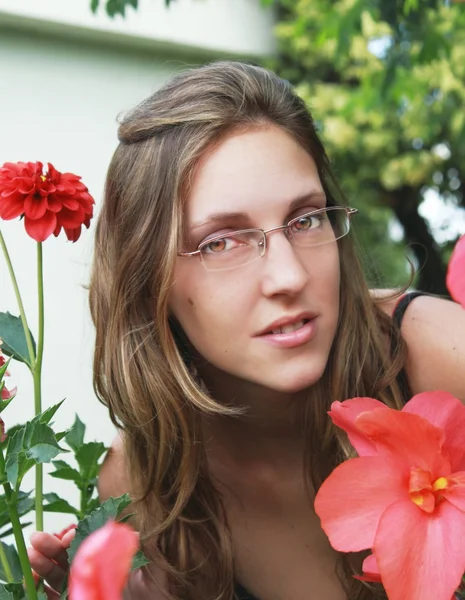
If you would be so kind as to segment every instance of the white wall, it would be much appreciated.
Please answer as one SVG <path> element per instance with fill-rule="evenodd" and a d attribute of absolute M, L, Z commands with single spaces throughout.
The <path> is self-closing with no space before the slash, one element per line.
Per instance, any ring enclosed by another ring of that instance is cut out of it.
<path fill-rule="evenodd" d="M 59 38 L 5 25 L 0 17 L 0 164 L 9 161 L 50 161 L 58 170 L 79 173 L 99 205 L 102 195 L 105 172 L 116 143 L 116 116 L 150 94 L 178 69 L 198 61 L 197 55 L 181 56 L 132 49 L 128 46 L 100 45 L 75 38 Z M 87 426 L 89 438 L 109 443 L 115 433 L 105 410 L 94 397 L 91 382 L 91 364 L 93 333 L 88 312 L 86 286 L 88 281 L 93 232 L 90 228 L 75 245 L 67 242 L 64 237 L 48 239 L 44 244 L 46 300 L 46 344 L 43 392 L 44 406 L 49 406 L 66 397 L 66 403 L 57 415 L 56 422 L 61 429 L 70 426 L 76 411 Z M 32 331 L 37 329 L 35 298 L 35 243 L 27 237 L 20 222 L 0 222 L 15 266 Z M 8 426 L 24 421 L 33 415 L 32 387 L 26 368 L 14 362 L 11 366 L 12 379 L 18 386 L 18 396 L 3 415 Z M 18 313 L 4 262 L 0 255 L 0 310 Z M 78 501 L 71 486 L 46 477 L 46 489 L 65 492 L 70 500 Z M 69 521 L 69 516 L 46 516 L 46 528 L 56 530 Z M 28 4 L 46 6 L 45 0 L 14 0 L 15 8 Z M 206 9 L 215 3 L 204 0 L 192 0 Z M 11 2 L 0 0 L 0 9 L 6 9 Z M 228 31 L 230 22 L 223 22 L 223 31 Z M 181 0 L 177 0 L 179 7 L 188 5 Z M 66 4 L 50 0 L 49 5 Z M 236 6 L 242 0 L 234 0 Z"/>
<path fill-rule="evenodd" d="M 272 52 L 274 48 L 274 39 L 272 34 L 273 10 L 260 5 L 260 0 L 172 0 L 169 10 L 165 8 L 165 0 L 139 0 L 139 11 L 128 8 L 125 20 L 120 15 L 110 20 L 103 9 L 106 0 L 99 0 L 102 7 L 95 16 L 89 11 L 90 0 L 0 0 L 0 12 L 4 12 L 4 18 L 34 18 L 38 27 L 66 31 L 74 29 L 82 35 L 87 31 L 96 31 L 100 37 L 113 35 L 123 42 L 152 45 L 156 42 L 191 48 L 211 49 L 217 52 L 259 56 Z"/>

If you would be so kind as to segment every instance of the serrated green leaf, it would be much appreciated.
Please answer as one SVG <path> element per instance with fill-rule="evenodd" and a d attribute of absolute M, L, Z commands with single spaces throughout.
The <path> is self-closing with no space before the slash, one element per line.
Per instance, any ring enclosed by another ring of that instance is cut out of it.
<path fill-rule="evenodd" d="M 74 424 L 67 433 L 65 437 L 66 442 L 75 452 L 83 445 L 86 428 L 85 424 L 80 420 L 78 415 L 76 413 Z"/>
<path fill-rule="evenodd" d="M 60 408 L 64 401 L 64 399 L 56 404 L 48 408 L 40 414 L 35 416 L 32 420 L 32 422 L 39 422 L 48 425 L 52 419 L 59 408 Z"/>
<path fill-rule="evenodd" d="M 66 462 L 61 460 L 53 461 L 53 463 L 56 470 L 50 473 L 51 476 L 56 478 L 61 479 L 67 480 L 75 482 L 78 486 L 82 484 L 82 479 L 80 473 L 75 469 L 70 466 Z"/>
<path fill-rule="evenodd" d="M 32 430 L 26 445 L 26 457 L 37 463 L 46 463 L 50 462 L 60 453 L 67 450 L 60 447 L 57 442 L 53 430 L 47 425 L 41 422 L 37 422 L 33 424 Z"/>
<path fill-rule="evenodd" d="M 103 526 L 110 519 L 115 520 L 121 513 L 131 502 L 130 495 L 126 494 L 117 498 L 110 498 L 106 501 L 97 509 L 78 523 L 75 536 L 71 543 L 68 553 L 69 560 L 72 561 L 82 541 L 92 533 Z"/>
<path fill-rule="evenodd" d="M 4 313 L 0 311 L 0 337 L 3 341 L 2 346 L 2 351 L 7 355 L 17 360 L 26 364 L 31 368 L 32 366 L 22 324 L 21 319 L 12 315 L 8 312 Z M 34 359 L 36 355 L 36 347 L 34 339 L 31 332 L 31 338 L 33 347 Z"/>
<path fill-rule="evenodd" d="M 18 554 L 16 550 L 15 546 L 6 544 L 2 542 L 0 542 L 2 546 L 4 554 L 8 563 L 11 573 L 15 582 L 21 582 L 23 577 L 22 572 L 21 566 Z M 2 562 L 0 560 L 0 579 L 5 582 L 9 580 L 4 570 Z"/>
<path fill-rule="evenodd" d="M 84 481 L 88 481 L 97 477 L 99 469 L 99 461 L 103 454 L 107 451 L 107 447 L 102 442 L 90 442 L 80 446 L 75 454 L 76 460 L 78 463 L 81 475 Z"/>
<path fill-rule="evenodd" d="M 20 468 L 25 458 L 24 453 L 24 439 L 26 431 L 26 426 L 19 426 L 16 430 L 8 439 L 8 443 L 6 457 L 6 465 L 5 465 L 8 481 L 15 490 L 18 480 Z"/>
<path fill-rule="evenodd" d="M 47 503 L 43 505 L 43 510 L 47 512 L 53 512 L 69 514 L 78 515 L 80 511 L 71 505 L 65 500 L 61 498 L 55 493 L 47 493 L 43 495 Z"/>

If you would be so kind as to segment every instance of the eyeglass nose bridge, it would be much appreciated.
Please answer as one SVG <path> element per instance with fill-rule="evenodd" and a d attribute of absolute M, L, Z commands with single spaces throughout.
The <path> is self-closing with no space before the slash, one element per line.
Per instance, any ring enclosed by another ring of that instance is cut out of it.
<path fill-rule="evenodd" d="M 289 225 L 281 225 L 276 227 L 266 230 L 261 229 L 262 234 L 262 240 L 258 244 L 260 254 L 260 258 L 264 256 L 267 250 L 268 246 L 268 234 L 283 230 L 284 234 L 290 243 L 292 239 L 289 229 Z"/>

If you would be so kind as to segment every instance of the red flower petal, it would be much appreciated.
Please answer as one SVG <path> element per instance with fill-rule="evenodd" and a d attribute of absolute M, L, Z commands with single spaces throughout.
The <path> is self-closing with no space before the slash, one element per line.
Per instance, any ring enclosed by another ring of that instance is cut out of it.
<path fill-rule="evenodd" d="M 465 470 L 465 406 L 456 398 L 447 392 L 440 391 L 424 392 L 416 395 L 403 407 L 402 411 L 417 414 L 445 432 L 445 440 L 443 444 L 443 453 L 448 455 L 451 463 L 452 471 L 456 471 Z"/>
<path fill-rule="evenodd" d="M 371 440 L 355 425 L 355 421 L 361 413 L 379 408 L 383 408 L 388 410 L 388 407 L 381 402 L 372 398 L 362 397 L 358 397 L 340 402 L 336 401 L 332 403 L 331 409 L 328 413 L 334 424 L 344 430 L 348 435 L 350 442 L 360 456 L 365 456 L 376 455 L 377 451 L 375 443 Z"/>
<path fill-rule="evenodd" d="M 43 242 L 52 234 L 55 229 L 57 221 L 55 213 L 47 211 L 41 219 L 35 220 L 30 219 L 26 214 L 25 219 L 25 229 L 29 236 L 38 242 Z"/>
<path fill-rule="evenodd" d="M 42 163 L 28 163 L 21 162 L 17 163 L 5 163 L 0 169 L 0 219 L 10 219 L 25 215 L 25 224 L 26 230 L 31 237 L 37 241 L 43 241 L 53 233 L 57 235 L 64 228 L 69 239 L 76 241 L 79 237 L 83 225 L 88 227 L 93 214 L 94 201 L 86 186 L 80 181 L 80 177 L 71 173 L 60 173 L 49 163 L 47 172 L 44 176 Z M 51 215 L 56 212 L 56 216 Z"/>
<path fill-rule="evenodd" d="M 40 219 L 44 216 L 47 211 L 47 200 L 43 197 L 39 196 L 39 197 L 31 194 L 25 198 L 24 203 L 24 211 L 25 215 L 31 219 L 35 220 Z"/>
<path fill-rule="evenodd" d="M 4 197 L 0 198 L 0 218 L 6 220 L 10 220 L 16 218 L 20 216 L 24 213 L 24 202 L 23 198 L 14 193 L 8 197 Z"/>
<path fill-rule="evenodd" d="M 390 600 L 450 600 L 459 584 L 465 569 L 465 554 L 464 550 L 465 528 L 465 515 L 447 502 L 441 502 L 433 514 L 427 514 L 409 501 L 401 501 L 390 506 L 382 515 L 375 541 L 374 550 L 384 586 Z"/>
<path fill-rule="evenodd" d="M 379 455 L 392 456 L 409 467 L 415 466 L 420 469 L 431 472 L 433 479 L 451 474 L 451 466 L 449 460 L 440 452 L 445 438 L 443 431 L 416 414 L 389 409 L 377 409 L 373 411 L 363 413 L 357 418 L 356 425 L 363 431 L 376 443 Z"/>
<path fill-rule="evenodd" d="M 453 299 L 465 308 L 465 236 L 462 236 L 457 243 L 449 262 L 446 283 L 447 287 Z"/>
<path fill-rule="evenodd" d="M 380 517 L 389 505 L 403 499 L 413 504 L 408 497 L 408 488 L 409 472 L 401 462 L 390 457 L 362 457 L 348 460 L 337 467 L 322 484 L 315 498 L 315 510 L 321 520 L 321 524 L 333 547 L 337 550 L 345 552 L 354 552 L 373 547 L 374 540 Z"/>

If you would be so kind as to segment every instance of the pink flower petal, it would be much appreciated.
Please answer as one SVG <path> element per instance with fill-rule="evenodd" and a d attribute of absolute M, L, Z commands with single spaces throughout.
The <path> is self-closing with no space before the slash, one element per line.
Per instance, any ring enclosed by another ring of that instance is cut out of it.
<path fill-rule="evenodd" d="M 377 583 L 381 583 L 381 577 L 377 563 L 376 558 L 374 554 L 371 554 L 365 558 L 362 565 L 363 575 L 354 577 L 362 581 Z"/>
<path fill-rule="evenodd" d="M 439 391 L 434 391 L 430 392 L 424 392 L 416 395 L 405 405 L 402 411 L 417 414 L 445 432 L 445 440 L 443 444 L 443 450 L 449 457 L 452 467 L 452 471 L 465 470 L 465 406 L 456 398 L 447 392 Z"/>
<path fill-rule="evenodd" d="M 69 600 L 121 600 L 123 589 L 126 583 L 131 566 L 132 558 L 138 547 L 137 535 L 129 526 L 120 523 L 110 522 L 92 534 L 82 543 L 72 563 L 70 571 L 69 592 Z"/>
<path fill-rule="evenodd" d="M 389 409 L 381 402 L 372 398 L 362 397 L 357 397 L 345 401 L 341 403 L 337 401 L 333 402 L 329 414 L 334 424 L 342 429 L 347 433 L 350 442 L 360 456 L 369 456 L 377 454 L 376 446 L 355 424 L 355 420 L 361 413 L 379 408 Z"/>
<path fill-rule="evenodd" d="M 449 262 L 446 280 L 447 287 L 453 299 L 465 308 L 465 236 L 462 236 L 457 243 Z"/>
<path fill-rule="evenodd" d="M 373 411 L 363 413 L 356 419 L 356 425 L 370 438 L 376 443 L 379 455 L 391 456 L 402 462 L 409 467 L 414 467 L 431 472 L 433 478 L 450 475 L 451 471 L 449 459 L 441 454 L 441 450 L 444 439 L 444 432 L 416 414 L 390 409 L 377 409 Z"/>
<path fill-rule="evenodd" d="M 321 524 L 334 549 L 345 552 L 354 552 L 373 547 L 374 540 L 380 517 L 389 505 L 402 499 L 409 502 L 408 492 L 409 470 L 399 461 L 391 457 L 362 457 L 348 460 L 337 467 L 322 484 L 315 498 L 315 510 L 321 520 Z"/>
<path fill-rule="evenodd" d="M 383 583 L 390 600 L 450 600 L 459 584 L 465 569 L 465 515 L 447 502 L 441 502 L 433 514 L 427 514 L 410 501 L 402 501 L 391 505 L 382 515 L 375 540 L 374 551 Z"/>
<path fill-rule="evenodd" d="M 447 488 L 442 491 L 442 494 L 447 501 L 448 501 L 458 509 L 465 513 L 465 472 L 464 471 L 455 473 L 448 477 L 449 482 Z"/>

